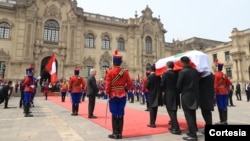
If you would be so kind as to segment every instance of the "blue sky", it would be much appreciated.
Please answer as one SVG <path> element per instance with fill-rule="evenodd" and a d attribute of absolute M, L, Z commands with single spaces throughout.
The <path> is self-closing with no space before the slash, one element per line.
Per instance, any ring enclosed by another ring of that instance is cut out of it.
<path fill-rule="evenodd" d="M 173 37 L 175 39 L 184 40 L 193 37 L 197 37 L 221 41 L 230 41 L 230 37 L 232 29 L 236 27 L 239 30 L 244 30 L 250 28 L 250 0 L 77 0 L 78 6 L 83 8 L 87 12 L 99 14 L 121 18 L 130 18 L 134 16 L 136 10 L 139 16 L 141 16 L 141 11 L 145 9 L 147 5 L 150 7 L 153 12 L 153 17 L 157 17 L 160 16 L 161 21 L 164 25 L 164 28 L 168 31 L 165 35 L 165 42 L 172 42 Z"/>

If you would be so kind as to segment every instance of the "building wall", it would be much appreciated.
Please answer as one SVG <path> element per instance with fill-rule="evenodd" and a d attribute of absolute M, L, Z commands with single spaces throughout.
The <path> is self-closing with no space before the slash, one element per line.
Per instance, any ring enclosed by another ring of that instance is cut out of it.
<path fill-rule="evenodd" d="M 51 56 L 53 52 L 56 54 L 57 64 L 57 70 L 58 78 L 65 77 L 66 79 L 73 75 L 73 70 L 76 65 L 80 67 L 80 74 L 86 78 L 85 67 L 91 65 L 98 70 L 97 78 L 102 77 L 104 74 L 102 66 L 103 61 L 108 61 L 112 68 L 112 58 L 113 52 L 117 49 L 119 36 L 125 40 L 125 51 L 119 51 L 119 53 L 123 55 L 123 62 L 122 66 L 130 71 L 132 77 L 139 75 L 144 75 L 146 64 L 152 64 L 160 58 L 165 57 L 169 54 L 165 49 L 165 43 L 164 38 L 166 31 L 159 19 L 152 16 L 152 11 L 147 5 L 140 16 L 136 15 L 134 18 L 124 19 L 108 16 L 85 12 L 82 8 L 78 7 L 76 1 L 66 0 L 62 1 L 56 0 L 31 0 L 27 1 L 17 0 L 16 4 L 5 2 L 0 2 L 0 23 L 5 22 L 10 25 L 10 38 L 6 39 L 0 39 L 0 52 L 1 54 L 0 61 L 5 62 L 6 67 L 4 75 L 4 78 L 9 79 L 22 79 L 25 74 L 25 70 L 30 64 L 34 63 L 36 67 L 36 75 L 39 76 L 42 72 L 41 67 L 45 64 L 40 64 L 45 58 Z M 59 40 L 57 44 L 48 43 L 44 41 L 44 24 L 50 19 L 55 20 L 59 25 Z M 94 48 L 87 48 L 85 45 L 85 38 L 88 33 L 92 33 L 94 36 Z M 109 36 L 110 40 L 110 49 L 102 49 L 102 37 L 105 35 Z M 147 53 L 145 48 L 146 44 L 146 37 L 150 37 L 152 40 L 152 53 Z"/>

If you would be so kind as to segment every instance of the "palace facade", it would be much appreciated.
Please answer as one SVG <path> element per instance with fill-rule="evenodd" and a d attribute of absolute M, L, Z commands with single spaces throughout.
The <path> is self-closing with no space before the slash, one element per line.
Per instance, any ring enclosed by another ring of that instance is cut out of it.
<path fill-rule="evenodd" d="M 175 40 L 171 43 L 165 42 L 165 36 L 166 30 L 161 22 L 160 18 L 153 17 L 153 11 L 147 6 L 142 10 L 141 15 L 135 14 L 133 18 L 125 19 L 86 12 L 82 8 L 77 6 L 77 0 L 0 0 L 0 77 L 13 80 L 23 78 L 25 74 L 25 69 L 31 64 L 35 64 L 36 68 L 36 76 L 41 76 L 45 79 L 48 78 L 48 73 L 44 69 L 51 55 L 56 53 L 56 63 L 58 79 L 63 77 L 67 79 L 73 74 L 75 65 L 80 67 L 80 75 L 86 78 L 89 76 L 89 70 L 94 67 L 97 71 L 97 78 L 104 77 L 104 71 L 112 66 L 112 57 L 114 50 L 118 50 L 123 56 L 123 62 L 122 66 L 130 71 L 132 77 L 141 76 L 145 74 L 146 65 L 155 63 L 158 59 L 193 49 L 201 50 L 209 55 L 211 62 L 218 58 L 218 60 L 225 63 L 225 72 L 235 81 L 244 81 L 249 80 L 250 30 L 237 31 L 239 29 L 234 28 L 230 37 L 232 41 L 226 42 L 222 42 L 194 37 L 183 41 Z M 211 63 L 211 69 L 215 66 Z"/>

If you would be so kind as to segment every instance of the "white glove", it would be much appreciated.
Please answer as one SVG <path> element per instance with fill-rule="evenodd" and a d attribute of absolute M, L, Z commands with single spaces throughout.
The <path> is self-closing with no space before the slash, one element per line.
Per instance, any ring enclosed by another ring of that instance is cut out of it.
<path fill-rule="evenodd" d="M 40 80 L 41 78 L 41 76 L 39 76 L 38 75 L 37 80 Z"/>
<path fill-rule="evenodd" d="M 31 88 L 35 88 L 35 85 L 30 85 Z"/>

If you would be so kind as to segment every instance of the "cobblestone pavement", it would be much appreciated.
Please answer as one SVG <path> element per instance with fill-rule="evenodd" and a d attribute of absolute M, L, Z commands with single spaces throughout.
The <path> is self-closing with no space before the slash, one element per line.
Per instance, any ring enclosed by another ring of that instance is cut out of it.
<path fill-rule="evenodd" d="M 90 121 L 79 116 L 70 117 L 71 111 L 68 110 L 48 100 L 47 101 L 42 97 L 35 97 L 35 107 L 31 109 L 34 117 L 24 117 L 22 108 L 19 108 L 18 105 L 20 97 L 11 97 L 9 101 L 9 107 L 11 108 L 5 109 L 3 108 L 3 104 L 0 105 L 0 141 L 97 141 L 99 140 L 104 141 L 108 141 L 112 140 L 107 137 L 111 132 Z M 229 124 L 249 124 L 250 114 L 249 105 L 250 107 L 250 102 L 246 102 L 246 98 L 244 95 L 242 101 L 236 101 L 236 98 L 234 98 L 234 103 L 237 107 L 229 107 L 228 112 L 228 120 Z M 175 135 L 168 133 L 146 136 L 131 138 L 125 138 L 121 140 L 128 141 L 172 141 L 182 141 L 182 137 L 186 136 L 184 131 L 182 135 Z M 126 106 L 132 108 L 140 110 L 144 110 L 146 106 L 139 103 L 138 101 L 134 103 L 127 103 Z M 219 118 L 217 108 L 216 106 L 213 115 L 213 121 L 217 122 Z M 204 141 L 204 135 L 198 130 L 198 141 Z M 159 107 L 159 113 L 167 114 L 165 107 Z M 203 121 L 201 115 L 200 110 L 197 110 L 197 120 Z M 178 112 L 178 117 L 184 117 L 182 110 L 181 108 Z M 101 99 L 97 99 L 97 101 L 106 102 Z"/>

